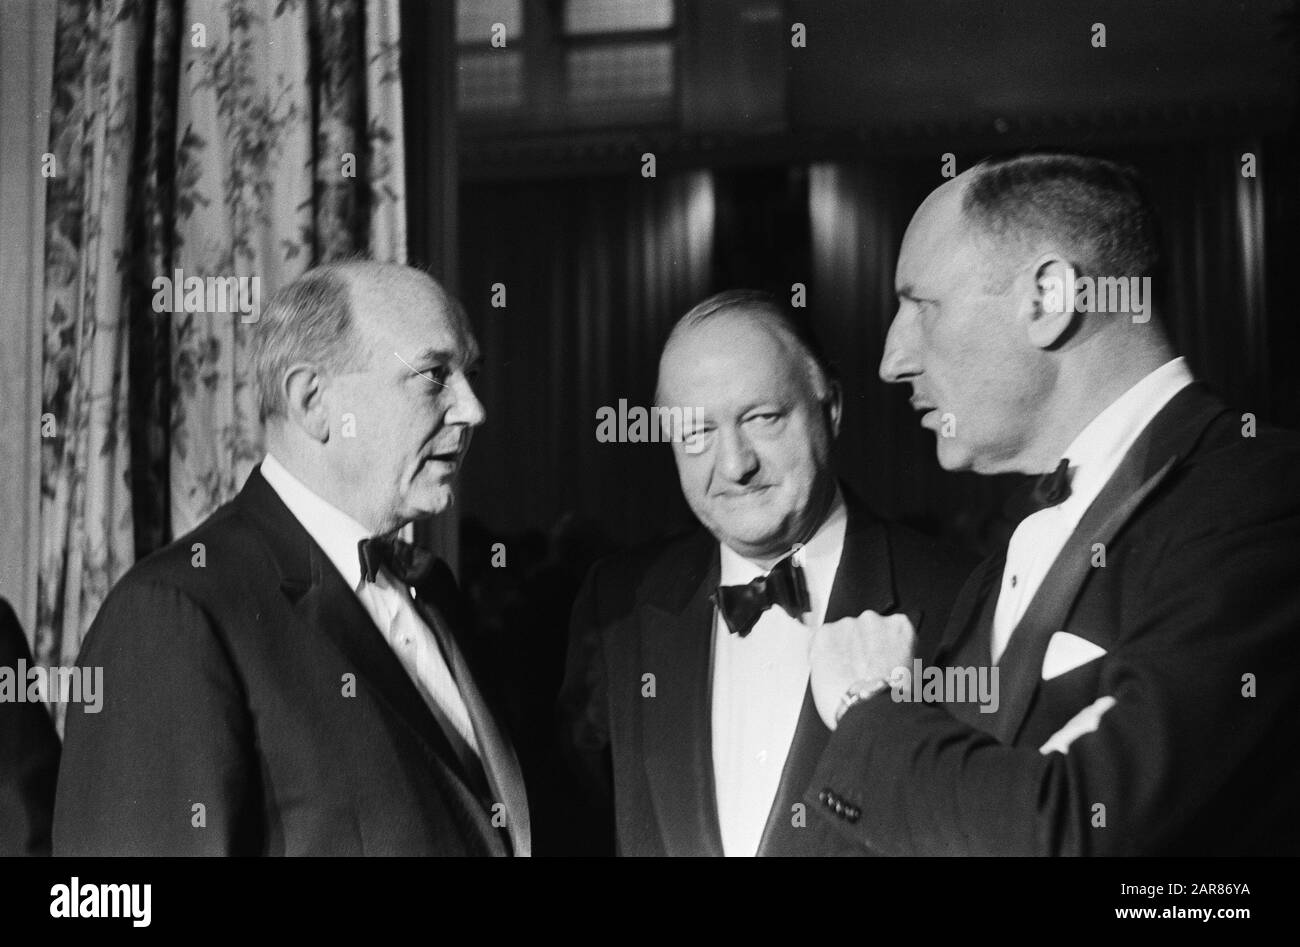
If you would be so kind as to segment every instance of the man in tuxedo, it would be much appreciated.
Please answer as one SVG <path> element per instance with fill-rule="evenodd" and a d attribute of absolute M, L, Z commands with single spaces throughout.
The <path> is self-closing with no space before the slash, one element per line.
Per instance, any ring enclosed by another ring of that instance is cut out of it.
<path fill-rule="evenodd" d="M 567 677 L 560 704 L 569 739 L 594 773 L 603 755 L 612 753 L 612 791 L 620 855 L 733 855 L 868 854 L 868 848 L 809 818 L 803 797 L 815 768 L 826 759 L 829 731 L 808 681 L 813 630 L 864 613 L 907 613 L 923 634 L 940 629 L 969 564 L 924 536 L 880 520 L 837 484 L 831 469 L 831 446 L 840 426 L 841 396 L 813 345 L 774 297 L 741 290 L 720 294 L 696 306 L 677 323 L 661 356 L 657 403 L 682 409 L 683 423 L 672 439 L 682 491 L 702 527 L 681 539 L 605 560 L 592 569 L 574 607 Z"/>
<path fill-rule="evenodd" d="M 251 334 L 252 358 L 268 452 L 238 495 L 191 533 L 137 564 L 110 593 L 84 642 L 79 664 L 104 666 L 102 712 L 69 717 L 53 827 L 55 854 L 526 855 L 530 850 L 528 806 L 516 759 L 485 699 L 455 582 L 445 565 L 394 536 L 403 525 L 446 509 L 473 430 L 485 417 L 470 385 L 479 355 L 461 307 L 427 276 L 409 267 L 357 261 L 315 268 L 276 294 Z"/>
<path fill-rule="evenodd" d="M 54 724 L 43 702 L 12 699 L 16 692 L 0 700 L 0 857 L 50 854 L 50 832 L 60 745 Z M 21 669 L 31 664 L 32 659 L 22 627 L 8 602 L 0 597 L 0 668 L 7 669 L 16 688 L 28 688 Z"/>
<path fill-rule="evenodd" d="M 1300 436 L 1256 427 L 1253 415 L 1229 411 L 1174 354 L 1145 277 L 1158 276 L 1156 222 L 1134 173 L 1107 161 L 1067 155 L 1029 154 L 983 163 L 931 193 L 908 227 L 897 266 L 898 307 L 880 367 L 883 380 L 910 384 L 922 425 L 936 432 L 938 458 L 944 469 L 1041 474 L 1034 511 L 1018 525 L 1006 549 L 974 572 L 955 608 L 934 666 L 997 668 L 1001 691 L 996 713 L 981 714 L 944 691 L 926 695 L 916 674 L 891 671 L 910 664 L 911 630 L 867 616 L 857 629 L 831 629 L 821 644 L 813 679 L 851 695 L 808 799 L 844 836 L 895 854 L 1214 855 L 1300 853 L 1300 760 L 1295 753 L 1300 725 Z M 876 653 L 866 654 L 859 639 L 873 629 Z"/>

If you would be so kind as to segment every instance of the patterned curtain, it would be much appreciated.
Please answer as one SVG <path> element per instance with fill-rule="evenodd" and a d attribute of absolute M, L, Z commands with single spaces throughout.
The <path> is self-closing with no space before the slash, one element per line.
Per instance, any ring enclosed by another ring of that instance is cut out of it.
<path fill-rule="evenodd" d="M 236 492 L 260 455 L 260 435 L 246 353 L 256 314 L 155 311 L 155 278 L 257 277 L 259 302 L 314 263 L 354 254 L 404 262 L 406 249 L 398 0 L 59 0 L 50 151 L 56 166 L 48 192 L 45 276 L 41 539 L 36 654 L 42 664 L 70 664 L 106 592 L 136 558 L 190 529 Z"/>

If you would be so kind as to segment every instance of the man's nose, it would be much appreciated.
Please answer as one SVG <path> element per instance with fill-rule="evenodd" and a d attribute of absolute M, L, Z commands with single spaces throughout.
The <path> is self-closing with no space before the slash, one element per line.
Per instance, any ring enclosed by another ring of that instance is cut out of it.
<path fill-rule="evenodd" d="M 458 373 L 448 388 L 446 393 L 452 398 L 452 403 L 445 416 L 445 424 L 462 424 L 471 428 L 481 425 L 486 419 L 486 411 L 476 395 L 468 378 Z"/>
<path fill-rule="evenodd" d="M 758 456 L 746 436 L 740 430 L 733 428 L 719 428 L 717 467 L 720 473 L 730 481 L 739 483 L 744 482 L 752 476 L 759 466 Z"/>
<path fill-rule="evenodd" d="M 879 369 L 879 378 L 888 383 L 903 382 L 919 374 L 920 370 L 913 353 L 911 318 L 901 311 L 896 314 L 888 332 Z"/>

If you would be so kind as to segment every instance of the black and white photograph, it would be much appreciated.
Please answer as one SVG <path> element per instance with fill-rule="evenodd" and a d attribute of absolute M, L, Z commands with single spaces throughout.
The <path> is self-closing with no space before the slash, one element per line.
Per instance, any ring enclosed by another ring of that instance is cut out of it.
<path fill-rule="evenodd" d="M 632 885 L 626 858 L 691 859 L 691 889 L 754 883 L 700 857 L 777 857 L 897 899 L 946 877 L 986 904 L 1074 888 L 1078 920 L 1150 929 L 1157 919 L 1208 924 L 1228 938 L 1277 913 L 1255 900 L 1300 847 L 1300 311 L 1290 281 L 1300 269 L 1300 0 L 0 0 L 0 871 L 32 895 L 3 900 L 4 924 L 102 920 L 104 930 L 200 930 L 175 885 L 199 872 L 214 897 L 345 876 L 368 901 L 396 874 L 581 891 L 580 876 Z M 465 870 L 418 856 L 559 858 L 558 872 Z M 280 870 L 230 858 L 306 856 Z M 828 858 L 879 857 L 859 873 Z M 408 922 L 428 909 L 400 899 Z"/>

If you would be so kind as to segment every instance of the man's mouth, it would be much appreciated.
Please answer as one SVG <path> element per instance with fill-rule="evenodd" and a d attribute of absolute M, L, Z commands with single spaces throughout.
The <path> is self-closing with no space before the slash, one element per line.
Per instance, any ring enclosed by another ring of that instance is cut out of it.
<path fill-rule="evenodd" d="M 459 448 L 455 448 L 445 451 L 428 454 L 422 459 L 422 463 L 434 462 L 454 466 L 458 466 L 463 456 L 463 451 Z"/>
<path fill-rule="evenodd" d="M 913 410 L 921 414 L 920 424 L 924 426 L 930 418 L 938 412 L 937 406 L 914 394 L 909 400 Z"/>
<path fill-rule="evenodd" d="M 766 485 L 754 486 L 741 489 L 736 489 L 720 491 L 714 495 L 718 498 L 726 500 L 743 500 L 751 498 L 768 490 L 774 485 Z"/>

